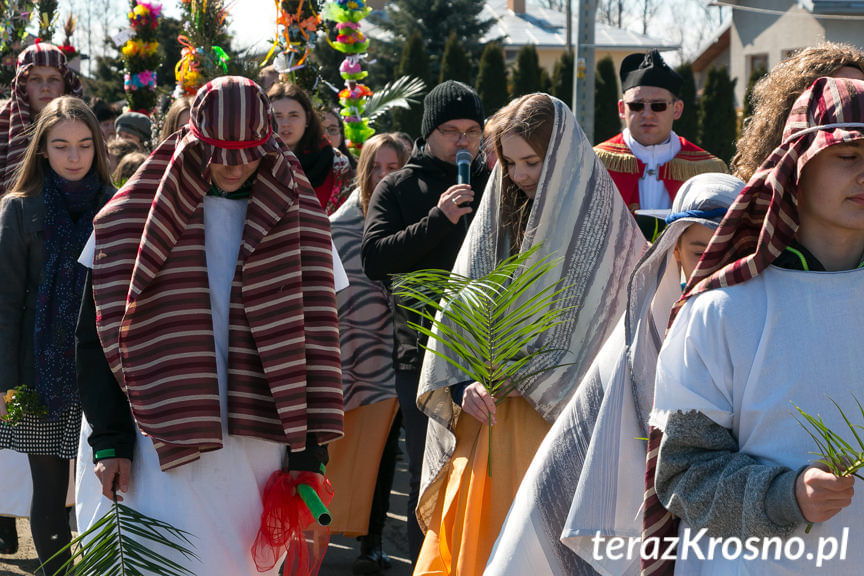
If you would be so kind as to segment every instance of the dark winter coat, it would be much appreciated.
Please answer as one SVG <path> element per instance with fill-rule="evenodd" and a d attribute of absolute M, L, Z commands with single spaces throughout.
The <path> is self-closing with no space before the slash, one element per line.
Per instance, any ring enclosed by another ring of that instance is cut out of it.
<path fill-rule="evenodd" d="M 471 186 L 475 193 L 472 205 L 473 211 L 453 224 L 437 206 L 440 195 L 457 182 L 457 167 L 425 153 L 423 139 L 416 141 L 411 158 L 401 170 L 389 175 L 379 183 L 371 197 L 366 216 L 361 252 L 363 270 L 371 280 L 382 280 L 389 285 L 389 275 L 433 268 L 451 270 L 472 218 L 478 207 L 490 172 L 479 158 L 472 165 Z M 424 351 L 419 348 L 419 333 L 407 327 L 408 313 L 398 305 L 397 300 L 394 315 L 396 342 L 394 354 L 396 370 L 420 371 Z"/>

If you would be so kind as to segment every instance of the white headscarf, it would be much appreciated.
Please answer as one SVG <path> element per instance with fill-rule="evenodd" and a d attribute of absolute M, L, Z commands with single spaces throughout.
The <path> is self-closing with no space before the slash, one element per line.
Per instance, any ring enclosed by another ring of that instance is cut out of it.
<path fill-rule="evenodd" d="M 594 558 L 592 538 L 599 530 L 604 537 L 640 537 L 646 449 L 648 419 L 652 403 L 657 359 L 672 305 L 681 296 L 680 271 L 672 253 L 680 237 L 694 222 L 715 229 L 723 216 L 714 210 L 726 210 L 745 184 L 737 178 L 718 172 L 694 176 L 680 187 L 670 215 L 676 217 L 638 263 L 629 280 L 626 313 L 597 356 L 580 386 L 545 438 L 523 480 L 485 572 L 486 576 L 528 574 L 593 574 L 595 569 L 603 574 L 639 574 L 639 558 L 616 560 Z M 529 554 L 524 550 L 543 550 L 543 555 Z"/>

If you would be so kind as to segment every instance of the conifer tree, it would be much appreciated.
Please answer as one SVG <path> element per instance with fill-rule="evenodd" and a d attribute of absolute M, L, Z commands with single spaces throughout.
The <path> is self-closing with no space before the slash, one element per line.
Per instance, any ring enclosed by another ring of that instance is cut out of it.
<path fill-rule="evenodd" d="M 464 47 L 455 32 L 450 35 L 444 49 L 441 65 L 440 73 L 438 79 L 439 83 L 449 80 L 456 80 L 470 85 L 472 83 L 471 64 L 469 57 Z"/>
<path fill-rule="evenodd" d="M 493 23 L 493 19 L 481 19 L 480 15 L 485 5 L 485 0 L 450 0 L 446 1 L 414 0 L 392 0 L 386 4 L 386 18 L 376 19 L 370 15 L 370 20 L 392 34 L 393 38 L 389 51 L 396 52 L 416 29 L 424 40 L 432 79 L 438 80 L 445 46 L 450 34 L 455 34 L 471 57 L 472 61 L 477 61 L 484 47 L 480 40 Z M 383 49 L 377 52 L 377 58 L 386 57 Z"/>
<path fill-rule="evenodd" d="M 742 113 L 742 125 L 753 113 L 754 103 L 752 102 L 753 90 L 755 85 L 761 78 L 767 74 L 767 70 L 763 66 L 759 66 L 751 72 L 745 92 Z"/>
<path fill-rule="evenodd" d="M 606 56 L 598 61 L 596 65 L 595 80 L 594 123 L 594 143 L 600 143 L 618 134 L 621 130 L 621 121 L 619 116 L 617 103 L 619 99 L 616 73 L 614 62 L 610 56 Z"/>
<path fill-rule="evenodd" d="M 731 159 L 735 151 L 735 141 L 737 133 L 737 116 L 734 104 L 734 92 L 735 80 L 730 79 L 727 66 L 711 67 L 708 73 L 704 90 L 700 103 L 699 121 L 700 125 L 700 145 L 710 152 L 728 163 Z"/>
<path fill-rule="evenodd" d="M 405 75 L 416 77 L 422 79 L 430 90 L 428 60 L 426 54 L 423 38 L 419 30 L 415 30 L 410 36 L 403 50 L 396 76 L 399 77 Z M 422 117 L 422 102 L 407 109 L 398 109 L 393 111 L 393 118 L 394 130 L 404 131 L 416 138 L 420 136 L 420 129 Z"/>
<path fill-rule="evenodd" d="M 483 104 L 485 114 L 488 116 L 493 114 L 508 102 L 507 85 L 508 74 L 501 45 L 494 42 L 487 45 L 481 57 L 475 88 Z"/>
<path fill-rule="evenodd" d="M 514 98 L 542 90 L 542 75 L 537 52 L 534 45 L 526 45 L 518 52 L 516 66 L 513 72 L 513 84 L 512 95 Z"/>
<path fill-rule="evenodd" d="M 681 117 L 674 122 L 673 129 L 677 134 L 695 143 L 698 143 L 699 133 L 699 114 L 695 82 L 691 63 L 686 62 L 675 69 L 682 78 L 682 84 L 679 97 L 683 104 L 683 111 Z"/>
<path fill-rule="evenodd" d="M 568 52 L 565 51 L 560 58 L 556 62 L 553 72 L 552 81 L 552 94 L 572 108 L 573 78 L 574 56 L 572 51 Z"/>

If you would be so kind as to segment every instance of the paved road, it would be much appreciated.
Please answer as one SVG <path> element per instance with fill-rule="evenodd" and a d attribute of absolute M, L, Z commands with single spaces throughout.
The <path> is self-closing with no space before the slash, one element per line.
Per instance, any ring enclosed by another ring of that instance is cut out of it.
<path fill-rule="evenodd" d="M 407 460 L 403 459 L 398 461 L 390 503 L 390 509 L 384 535 L 384 550 L 392 557 L 392 568 L 381 573 L 385 576 L 410 576 L 410 563 L 407 558 L 406 519 L 406 509 L 408 485 Z M 353 561 L 361 551 L 357 539 L 333 536 L 318 576 L 352 576 L 351 568 Z M 38 566 L 35 550 L 31 540 L 27 521 L 19 518 L 18 525 L 20 545 L 18 554 L 11 556 L 0 556 L 0 576 L 24 576 L 33 574 Z M 403 437 L 400 441 L 403 454 L 406 453 Z"/>

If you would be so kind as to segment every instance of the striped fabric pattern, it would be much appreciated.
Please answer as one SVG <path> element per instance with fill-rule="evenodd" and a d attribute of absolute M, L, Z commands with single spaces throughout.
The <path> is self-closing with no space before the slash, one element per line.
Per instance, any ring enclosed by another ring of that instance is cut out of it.
<path fill-rule="evenodd" d="M 31 112 L 26 86 L 26 80 L 30 69 L 34 66 L 54 67 L 60 71 L 64 78 L 65 94 L 81 97 L 83 92 L 82 86 L 78 77 L 68 66 L 65 54 L 54 45 L 42 42 L 31 46 L 20 53 L 17 62 L 15 77 L 12 82 L 10 99 L 0 110 L 0 194 L 4 193 L 12 184 L 15 170 L 22 159 L 29 142 L 29 130 L 31 123 Z"/>
<path fill-rule="evenodd" d="M 364 220 L 359 188 L 355 188 L 345 202 L 330 217 L 333 240 L 349 280 L 349 286 L 337 294 L 342 363 L 342 375 L 344 406 L 346 411 L 395 397 L 394 340 L 394 330 L 391 299 L 381 283 L 369 279 L 362 270 L 360 251 Z"/>
<path fill-rule="evenodd" d="M 711 289 L 739 284 L 756 276 L 769 266 L 794 238 L 798 228 L 797 184 L 805 164 L 820 152 L 830 146 L 864 139 L 864 82 L 850 79 L 819 78 L 796 100 L 785 125 L 782 142 L 756 172 L 730 208 L 711 240 L 689 281 L 681 298 L 673 307 L 670 324 L 686 300 Z M 663 507 L 654 490 L 654 475 L 662 434 L 660 430 L 652 429 L 650 433 L 646 471 L 645 508 L 643 526 L 643 540 L 648 537 L 662 538 L 677 535 L 677 520 Z M 671 574 L 674 566 L 671 561 L 643 560 L 642 575 Z"/>
<path fill-rule="evenodd" d="M 248 149 L 241 144 L 260 140 L 269 133 L 270 103 L 258 86 L 249 80 L 225 76 L 200 89 L 192 108 L 190 122 L 204 138 L 238 145 L 232 150 L 201 142 L 187 126 L 160 145 L 131 180 L 95 219 L 96 251 L 93 278 L 99 333 L 109 364 L 126 391 L 138 426 L 152 438 L 164 470 L 198 459 L 200 452 L 220 448 L 222 437 L 218 387 L 204 243 L 203 200 L 209 187 L 209 164 L 261 161 L 249 200 L 246 224 L 231 292 L 229 327 L 228 433 L 251 436 L 289 444 L 292 450 L 304 450 L 307 432 L 315 432 L 322 443 L 342 436 L 342 385 L 329 224 L 296 158 L 276 136 Z"/>

